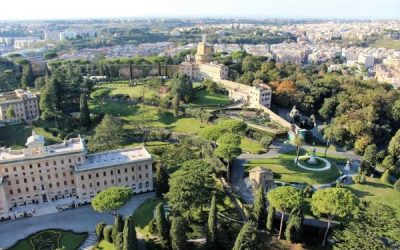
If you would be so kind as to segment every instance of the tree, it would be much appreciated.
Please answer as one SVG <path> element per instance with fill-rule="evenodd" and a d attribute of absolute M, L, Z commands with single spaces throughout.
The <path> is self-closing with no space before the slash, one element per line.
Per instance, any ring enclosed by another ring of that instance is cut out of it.
<path fill-rule="evenodd" d="M 47 81 L 46 82 L 46 86 L 45 84 L 44 90 L 42 90 L 39 104 L 41 112 L 42 119 L 46 120 L 51 118 L 55 116 L 57 112 L 57 106 L 58 100 L 56 92 L 56 82 L 52 79 Z"/>
<path fill-rule="evenodd" d="M 117 212 L 117 210 L 121 207 L 130 199 L 133 194 L 131 188 L 127 187 L 120 187 L 114 186 L 116 187 L 111 187 L 97 194 L 93 199 L 91 203 L 94 210 L 100 212 L 106 212 L 116 216 Z"/>
<path fill-rule="evenodd" d="M 366 203 L 361 206 L 359 215 L 348 223 L 343 230 L 335 230 L 333 237 L 335 244 L 334 249 L 361 249 L 366 250 L 385 249 L 383 250 L 395 249 L 400 245 L 400 222 L 396 214 L 396 210 L 391 206 L 379 203 Z"/>
<path fill-rule="evenodd" d="M 155 176 L 155 181 L 154 183 L 156 194 L 159 197 L 163 197 L 161 196 L 169 191 L 169 186 L 168 182 L 169 178 L 169 174 L 168 173 L 162 164 L 158 163 L 157 166 Z"/>
<path fill-rule="evenodd" d="M 252 215 L 258 230 L 262 230 L 266 225 L 267 214 L 266 207 L 266 200 L 264 190 L 264 185 L 260 185 L 260 186 L 257 191 L 254 202 L 253 210 L 253 214 Z"/>
<path fill-rule="evenodd" d="M 386 170 L 391 170 L 391 171 L 395 169 L 395 160 L 393 156 L 391 155 L 387 155 L 384 159 L 381 164 L 381 167 L 385 169 Z"/>
<path fill-rule="evenodd" d="M 123 250 L 123 234 L 122 232 L 118 232 L 116 236 L 115 235 L 114 244 L 116 250 Z"/>
<path fill-rule="evenodd" d="M 226 132 L 225 128 L 217 126 L 213 126 L 215 127 L 209 127 L 205 128 L 202 134 L 204 135 L 202 136 L 208 140 L 216 142 L 220 136 L 221 137 Z"/>
<path fill-rule="evenodd" d="M 84 93 L 82 93 L 80 99 L 80 125 L 87 128 L 89 127 L 91 122 L 90 118 L 90 114 L 87 101 L 87 95 Z"/>
<path fill-rule="evenodd" d="M 187 225 L 185 221 L 182 217 L 177 217 L 173 219 L 171 228 L 170 233 L 171 241 L 171 245 L 173 250 L 186 250 L 187 242 L 187 234 L 186 236 Z"/>
<path fill-rule="evenodd" d="M 110 150 L 114 149 L 118 147 L 124 142 L 123 135 L 123 129 L 121 121 L 119 119 L 107 114 L 106 114 L 103 119 L 100 123 L 95 129 L 95 133 L 89 144 L 89 148 L 93 151 L 103 151 Z"/>
<path fill-rule="evenodd" d="M 380 179 L 381 182 L 385 184 L 391 184 L 390 179 L 390 173 L 388 169 L 386 169 L 382 175 Z"/>
<path fill-rule="evenodd" d="M 103 239 L 104 237 L 104 233 L 103 235 L 104 229 L 106 226 L 107 225 L 103 222 L 99 222 L 96 226 L 96 228 L 95 232 L 97 237 L 99 241 Z"/>
<path fill-rule="evenodd" d="M 170 245 L 169 228 L 169 226 L 165 216 L 164 207 L 162 203 L 159 203 L 156 208 L 155 213 L 155 220 L 157 232 L 158 237 L 159 237 L 162 249 L 168 249 Z"/>
<path fill-rule="evenodd" d="M 131 215 L 126 218 L 124 222 L 123 235 L 123 250 L 136 250 L 137 248 L 137 241 L 135 227 L 133 219 L 133 216 Z"/>
<path fill-rule="evenodd" d="M 291 186 L 283 186 L 272 190 L 268 192 L 267 197 L 270 205 L 277 209 L 281 214 L 281 219 L 278 239 L 280 239 L 282 234 L 284 216 L 286 212 L 296 209 L 300 208 L 303 202 L 303 198 L 301 194 L 300 190 L 297 189 Z"/>
<path fill-rule="evenodd" d="M 103 231 L 104 239 L 108 242 L 112 243 L 112 236 L 113 226 L 111 225 L 107 225 L 104 229 Z"/>
<path fill-rule="evenodd" d="M 399 158 L 400 154 L 400 128 L 392 138 L 390 141 L 388 148 L 389 153 L 395 157 Z"/>
<path fill-rule="evenodd" d="M 171 177 L 169 183 L 170 187 L 169 191 L 165 196 L 171 209 L 175 212 L 177 212 L 183 215 L 188 215 L 190 221 L 190 215 L 192 210 L 200 207 L 201 208 L 210 202 L 215 183 L 213 176 L 213 170 L 210 165 L 201 160 L 191 160 L 184 163 L 179 171 L 175 172 Z"/>
<path fill-rule="evenodd" d="M 217 156 L 224 159 L 227 163 L 227 180 L 230 181 L 230 166 L 232 161 L 238 156 L 242 153 L 242 149 L 238 146 L 229 144 L 221 144 L 216 148 L 214 152 L 216 156 Z"/>
<path fill-rule="evenodd" d="M 226 133 L 224 134 L 223 134 L 218 138 L 217 143 L 219 145 L 224 144 L 228 144 L 236 146 L 240 146 L 241 142 L 241 137 L 237 134 L 230 133 Z"/>
<path fill-rule="evenodd" d="M 10 120 L 11 120 L 15 118 L 15 113 L 14 106 L 10 105 L 7 109 L 6 111 L 6 115 L 9 121 Z"/>
<path fill-rule="evenodd" d="M 394 185 L 394 189 L 398 191 L 400 191 L 400 178 L 398 179 L 397 179 Z"/>
<path fill-rule="evenodd" d="M 231 133 L 235 134 L 240 133 L 246 130 L 247 126 L 247 124 L 246 123 L 242 121 L 232 120 L 224 120 L 220 122 L 219 122 L 217 126 L 225 129 L 225 131 Z"/>
<path fill-rule="evenodd" d="M 304 142 L 301 136 L 299 135 L 295 135 L 292 142 L 296 147 L 296 166 L 298 166 L 299 157 L 300 151 L 301 146 L 305 143 Z"/>
<path fill-rule="evenodd" d="M 285 236 L 288 241 L 293 242 L 298 242 L 301 238 L 301 234 L 303 219 L 302 213 L 300 211 L 298 212 L 292 213 L 289 217 L 286 228 L 285 232 Z"/>
<path fill-rule="evenodd" d="M 377 146 L 374 144 L 368 145 L 364 152 L 363 159 L 364 161 L 368 162 L 371 166 L 375 166 L 377 159 Z"/>
<path fill-rule="evenodd" d="M 312 213 L 316 216 L 321 217 L 322 215 L 326 217 L 328 221 L 327 226 L 322 244 L 322 246 L 325 246 L 326 241 L 331 224 L 332 220 L 337 217 L 342 218 L 352 215 L 357 211 L 359 202 L 358 199 L 350 190 L 342 188 L 329 188 L 316 191 L 312 197 L 311 208 Z"/>
<path fill-rule="evenodd" d="M 249 250 L 258 249 L 259 247 L 257 243 L 256 233 L 255 232 L 253 228 L 255 226 L 250 223 L 252 222 L 248 222 L 243 225 L 236 239 L 234 246 L 232 250 Z"/>
<path fill-rule="evenodd" d="M 34 80 L 34 78 L 32 72 L 31 64 L 28 61 L 28 63 L 23 65 L 22 68 L 21 83 L 21 87 L 24 88 L 25 88 L 29 86 L 33 86 Z"/>
<path fill-rule="evenodd" d="M 115 216 L 114 221 L 115 219 L 113 230 L 112 232 L 113 242 L 117 242 L 117 240 L 118 234 L 123 232 L 124 224 L 124 220 L 122 215 L 120 214 L 119 214 Z"/>
<path fill-rule="evenodd" d="M 274 222 L 275 212 L 275 208 L 271 205 L 268 206 L 268 211 L 266 227 L 269 232 L 272 233 L 274 228 Z"/>
<path fill-rule="evenodd" d="M 179 117 L 179 108 L 180 104 L 179 95 L 177 94 L 175 94 L 173 98 L 172 102 L 174 113 L 174 117 L 177 118 Z"/>
<path fill-rule="evenodd" d="M 207 238 L 206 242 L 207 242 L 208 249 L 216 249 L 216 248 L 218 244 L 218 220 L 217 215 L 216 196 L 214 195 L 211 201 L 210 211 L 209 212 L 208 219 Z"/>

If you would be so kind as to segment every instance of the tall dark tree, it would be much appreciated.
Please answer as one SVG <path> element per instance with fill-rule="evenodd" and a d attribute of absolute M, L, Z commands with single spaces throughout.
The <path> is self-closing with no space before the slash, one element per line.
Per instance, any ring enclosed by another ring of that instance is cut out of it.
<path fill-rule="evenodd" d="M 93 151 L 102 151 L 114 149 L 120 146 L 124 142 L 123 133 L 123 128 L 120 119 L 114 117 L 110 115 L 106 114 L 103 119 L 100 123 L 95 129 L 95 133 L 89 143 L 89 148 Z"/>
<path fill-rule="evenodd" d="M 169 178 L 169 175 L 167 171 L 163 165 L 159 163 L 160 164 L 157 164 L 155 180 L 154 186 L 155 184 L 156 195 L 159 197 L 163 197 L 161 196 L 169 191 L 169 186 L 168 182 Z"/>
<path fill-rule="evenodd" d="M 207 240 L 207 245 L 208 249 L 216 249 L 218 244 L 218 224 L 217 215 L 216 196 L 214 195 L 211 201 L 210 212 L 209 210 L 208 221 Z"/>
<path fill-rule="evenodd" d="M 121 214 L 117 214 L 119 215 L 115 216 L 115 222 L 113 228 L 112 234 L 113 240 L 113 242 L 116 242 L 118 234 L 118 233 L 123 232 L 124 224 L 124 220 L 122 215 Z"/>
<path fill-rule="evenodd" d="M 259 189 L 257 191 L 255 198 L 252 215 L 254 220 L 257 227 L 257 229 L 261 230 L 265 228 L 266 224 L 267 215 L 266 206 L 266 200 L 264 190 L 264 185 L 260 185 Z"/>
<path fill-rule="evenodd" d="M 176 93 L 173 98 L 172 103 L 174 113 L 174 117 L 177 118 L 179 117 L 180 102 L 179 98 L 179 94 Z"/>
<path fill-rule="evenodd" d="M 34 79 L 32 71 L 31 65 L 28 61 L 28 63 L 23 65 L 22 68 L 21 83 L 21 87 L 24 88 L 29 87 L 33 87 L 34 85 Z"/>
<path fill-rule="evenodd" d="M 82 93 L 80 99 L 80 125 L 83 127 L 87 128 L 89 127 L 91 122 L 90 118 L 90 114 L 88 106 L 87 97 L 86 93 Z"/>
<path fill-rule="evenodd" d="M 372 145 L 367 146 L 364 152 L 363 156 L 363 160 L 370 164 L 371 166 L 375 166 L 377 159 L 377 146 L 374 144 L 370 144 Z"/>
<path fill-rule="evenodd" d="M 95 232 L 97 237 L 99 241 L 103 239 L 104 238 L 104 234 L 103 233 L 104 229 L 106 226 L 107 225 L 103 222 L 99 222 L 96 227 L 96 228 Z"/>
<path fill-rule="evenodd" d="M 290 215 L 286 226 L 285 232 L 285 236 L 288 241 L 293 242 L 298 242 L 301 238 L 302 226 L 303 220 L 303 216 L 301 211 L 297 211 L 299 212 L 295 212 Z"/>
<path fill-rule="evenodd" d="M 115 250 L 123 250 L 123 234 L 122 232 L 118 232 L 115 238 L 114 239 L 114 244 Z"/>
<path fill-rule="evenodd" d="M 253 225 L 249 222 L 248 222 L 244 224 L 237 237 L 233 248 L 232 250 L 249 250 L 258 249 L 259 245 L 258 247 L 257 240 L 255 230 L 253 229 L 254 225 Z"/>
<path fill-rule="evenodd" d="M 187 234 L 186 236 L 187 226 L 186 221 L 181 217 L 177 217 L 173 219 L 171 228 L 170 232 L 171 240 L 171 245 L 173 250 L 186 250 L 187 248 Z"/>
<path fill-rule="evenodd" d="M 135 227 L 133 219 L 133 216 L 131 215 L 126 218 L 124 222 L 123 237 L 123 250 L 136 250 L 137 248 L 137 241 Z"/>
<path fill-rule="evenodd" d="M 40 107 L 42 119 L 46 120 L 51 118 L 55 116 L 57 112 L 57 106 L 58 100 L 56 90 L 57 89 L 56 82 L 53 80 L 48 80 L 43 90 L 42 91 L 39 105 Z"/>
<path fill-rule="evenodd" d="M 158 237 L 159 237 L 162 249 L 169 249 L 170 243 L 169 227 L 168 222 L 165 215 L 164 207 L 162 203 L 159 203 L 156 208 L 155 214 L 155 218 L 157 233 Z"/>
<path fill-rule="evenodd" d="M 272 205 L 269 205 L 268 208 L 268 213 L 266 226 L 267 230 L 271 233 L 273 233 L 274 225 L 275 209 Z"/>

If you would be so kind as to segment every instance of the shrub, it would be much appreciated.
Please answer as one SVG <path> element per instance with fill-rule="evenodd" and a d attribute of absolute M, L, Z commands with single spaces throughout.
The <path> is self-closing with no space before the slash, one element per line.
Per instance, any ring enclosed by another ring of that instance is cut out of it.
<path fill-rule="evenodd" d="M 365 184 L 366 182 L 366 177 L 364 173 L 360 173 L 356 175 L 352 178 L 355 183 L 358 184 Z"/>
<path fill-rule="evenodd" d="M 260 141 L 260 144 L 263 146 L 261 147 L 268 148 L 271 143 L 272 143 L 273 139 L 272 137 L 268 136 L 263 136 Z"/>
<path fill-rule="evenodd" d="M 400 191 L 400 177 L 395 183 L 394 185 L 394 189 L 398 191 Z"/>
<path fill-rule="evenodd" d="M 314 193 L 313 188 L 311 185 L 307 185 L 302 191 L 303 195 L 303 197 L 307 198 L 311 198 L 313 194 Z"/>
<path fill-rule="evenodd" d="M 255 131 L 254 133 L 253 131 L 252 137 L 257 140 L 261 140 L 263 138 L 263 134 L 259 132 Z"/>
<path fill-rule="evenodd" d="M 389 184 L 390 184 L 390 175 L 389 170 L 385 170 L 385 171 L 381 177 L 380 179 L 382 183 Z"/>
<path fill-rule="evenodd" d="M 107 225 L 103 222 L 101 222 L 97 224 L 96 229 L 96 235 L 99 241 L 103 239 L 104 237 L 104 229 L 106 226 Z"/>
<path fill-rule="evenodd" d="M 112 243 L 112 233 L 114 226 L 112 225 L 108 225 L 104 228 L 103 233 L 104 239 L 109 242 Z"/>

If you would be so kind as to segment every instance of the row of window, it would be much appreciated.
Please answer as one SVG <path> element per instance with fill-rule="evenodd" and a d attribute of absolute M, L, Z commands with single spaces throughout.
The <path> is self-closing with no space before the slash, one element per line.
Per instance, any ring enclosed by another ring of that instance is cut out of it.
<path fill-rule="evenodd" d="M 22 191 L 22 189 L 21 188 L 17 188 L 16 191 L 16 193 L 20 194 Z M 60 187 L 61 185 L 61 183 L 60 182 L 56 182 L 55 185 L 56 187 Z M 42 191 L 45 190 L 45 185 L 40 185 L 40 188 Z M 25 187 L 25 192 L 30 192 L 30 188 L 29 187 Z M 11 188 L 9 191 L 10 196 L 14 194 L 14 192 Z M 37 186 L 33 185 L 35 186 L 32 186 L 33 191 L 37 191 Z M 53 188 L 53 183 L 49 183 L 48 186 L 49 188 Z M 64 181 L 63 184 L 64 186 L 68 186 L 68 182 L 66 181 Z M 74 180 L 71 180 L 71 184 L 73 185 L 75 184 Z"/>
<path fill-rule="evenodd" d="M 105 171 L 103 171 L 102 174 L 103 177 L 105 177 L 107 176 L 107 172 Z M 92 174 L 88 174 L 87 177 L 87 179 L 92 179 Z M 85 174 L 84 176 L 82 173 L 81 178 L 82 181 L 85 180 Z M 112 170 L 110 170 L 110 175 L 112 176 L 114 175 L 114 171 Z M 128 173 L 128 168 L 124 168 L 124 173 Z M 117 174 L 121 174 L 121 169 L 117 169 Z M 97 178 L 99 178 L 99 173 L 96 173 L 95 176 Z M 145 165 L 145 170 L 148 170 L 148 165 Z M 141 166 L 138 166 L 138 170 L 141 171 Z M 132 166 L 131 171 L 134 172 L 134 167 L 133 168 Z M 146 174 L 146 178 L 147 176 L 149 174 Z M 141 178 L 141 175 L 139 175 L 140 177 L 138 178 Z"/>
<path fill-rule="evenodd" d="M 24 178 L 22 179 L 23 183 L 28 183 L 28 178 Z M 20 179 L 16 179 L 14 183 L 18 185 L 20 183 Z M 51 180 L 52 178 L 50 174 L 47 175 L 47 180 Z M 59 174 L 57 173 L 55 173 L 54 176 L 56 179 L 59 178 Z M 42 181 L 44 180 L 44 177 L 43 176 L 39 176 L 39 180 Z M 34 182 L 36 181 L 36 178 L 35 177 L 31 177 L 31 181 Z M 12 184 L 11 179 L 9 182 L 8 180 L 8 185 L 11 186 Z M 66 177 L 66 173 L 64 171 L 62 174 L 63 177 Z M 71 177 L 73 174 L 71 171 L 70 173 Z"/>
<path fill-rule="evenodd" d="M 17 171 L 17 167 L 15 165 L 12 169 L 13 172 Z M 57 161 L 55 159 L 53 162 L 53 166 L 55 166 L 57 165 Z M 60 162 L 60 164 L 65 164 L 65 163 L 64 159 L 61 159 Z M 9 171 L 9 169 L 8 168 L 4 168 L 4 170 L 7 174 Z M 29 164 L 29 169 L 33 169 L 33 164 Z M 25 166 L 24 165 L 20 167 L 22 171 L 25 170 Z M 46 168 L 47 167 L 49 166 L 49 162 L 46 161 L 45 164 Z M 70 157 L 68 160 L 68 163 L 72 163 L 72 159 Z M 37 168 L 39 168 L 41 167 L 41 163 L 37 163 Z M 80 156 L 79 158 L 78 156 L 78 162 L 82 161 L 81 160 Z M 28 166 L 27 167 L 28 169 Z M 10 170 L 11 172 L 11 169 Z"/>

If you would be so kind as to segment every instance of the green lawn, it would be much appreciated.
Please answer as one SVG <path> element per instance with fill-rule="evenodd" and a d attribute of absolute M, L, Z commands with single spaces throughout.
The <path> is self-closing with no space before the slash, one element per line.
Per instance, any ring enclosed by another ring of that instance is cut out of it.
<path fill-rule="evenodd" d="M 53 231 L 60 232 L 61 234 L 61 238 L 59 242 L 59 247 L 65 246 L 65 250 L 76 250 L 83 242 L 86 238 L 87 237 L 87 233 L 77 233 L 69 231 L 55 230 L 46 230 L 49 231 Z M 30 235 L 25 239 L 20 241 L 15 245 L 12 247 L 8 249 L 11 250 L 31 250 L 29 249 L 35 250 L 35 248 L 31 245 L 30 240 L 35 235 Z"/>
<path fill-rule="evenodd" d="M 201 89 L 203 90 L 197 90 L 195 93 L 195 98 L 193 102 L 194 104 L 199 105 L 205 106 L 222 105 L 220 106 L 226 105 L 231 103 L 231 101 L 227 95 L 220 94 L 216 93 L 210 93 L 205 90 Z"/>
<path fill-rule="evenodd" d="M 149 229 L 149 223 L 153 218 L 154 214 L 153 212 L 156 206 L 161 202 L 162 202 L 162 199 L 157 197 L 153 197 L 155 198 L 150 198 L 143 202 L 139 207 L 135 209 L 134 214 L 133 213 L 135 227 L 143 234 L 146 239 L 150 236 Z"/>
<path fill-rule="evenodd" d="M 398 217 L 400 217 L 400 192 L 395 190 L 392 185 L 384 184 L 380 182 L 380 179 L 367 177 L 367 184 L 353 184 L 349 186 L 350 191 L 351 190 L 361 199 L 373 202 L 379 202 L 387 204 L 392 206 L 397 209 Z"/>
<path fill-rule="evenodd" d="M 336 157 L 328 156 L 327 158 L 332 164 L 331 169 L 324 171 L 319 172 L 306 170 L 295 166 L 294 160 L 296 153 L 293 151 L 288 153 L 282 154 L 275 158 L 261 159 L 257 159 L 249 161 L 246 165 L 246 170 L 259 166 L 267 168 L 271 170 L 274 174 L 274 179 L 285 182 L 296 182 L 310 184 L 322 184 L 332 182 L 336 180 L 340 175 L 340 173 L 335 163 L 339 161 L 343 162 L 345 160 Z"/>
<path fill-rule="evenodd" d="M 258 141 L 242 136 L 241 145 L 242 150 L 245 152 L 254 153 L 258 153 L 264 151 L 266 151 L 265 150 Z"/>
<path fill-rule="evenodd" d="M 373 44 L 370 46 L 377 48 L 397 49 L 400 49 L 400 41 L 398 40 L 382 39 L 383 40 L 378 40 Z"/>
<path fill-rule="evenodd" d="M 115 250 L 115 246 L 111 243 L 105 240 L 102 240 L 102 242 L 101 240 L 95 249 L 96 250 Z"/>

